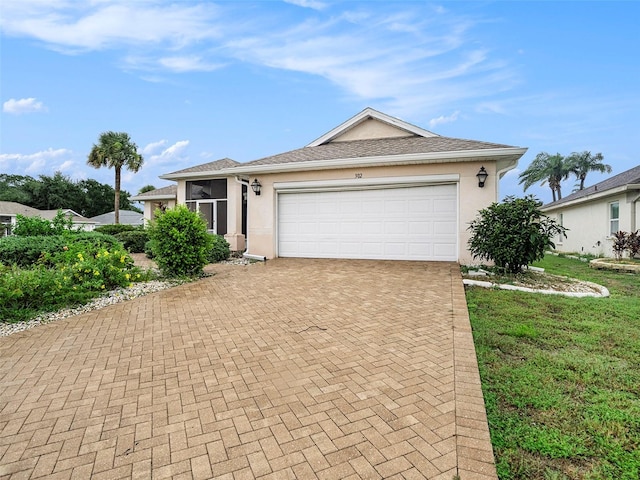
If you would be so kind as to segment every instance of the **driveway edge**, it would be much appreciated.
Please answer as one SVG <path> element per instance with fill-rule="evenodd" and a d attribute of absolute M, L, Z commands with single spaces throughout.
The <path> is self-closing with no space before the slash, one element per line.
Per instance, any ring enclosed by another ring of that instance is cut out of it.
<path fill-rule="evenodd" d="M 453 271 L 451 277 L 454 350 L 454 385 L 456 400 L 456 443 L 459 479 L 498 480 L 482 391 L 477 358 L 472 333 L 462 278 L 461 274 Z"/>

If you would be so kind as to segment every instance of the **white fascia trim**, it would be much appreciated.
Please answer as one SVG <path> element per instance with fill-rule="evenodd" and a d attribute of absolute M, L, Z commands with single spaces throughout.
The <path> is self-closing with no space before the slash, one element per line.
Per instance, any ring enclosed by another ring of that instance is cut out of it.
<path fill-rule="evenodd" d="M 131 201 L 137 201 L 142 202 L 146 201 L 167 200 L 174 200 L 178 197 L 175 195 L 157 195 L 159 196 L 155 196 L 139 197 L 135 196 L 130 198 Z"/>
<path fill-rule="evenodd" d="M 452 151 L 446 152 L 424 153 L 397 155 L 368 157 L 346 158 L 300 162 L 295 162 L 267 165 L 238 166 L 233 169 L 234 173 L 260 174 L 315 170 L 337 169 L 404 164 L 438 163 L 478 161 L 485 159 L 498 159 L 498 157 L 515 156 L 519 158 L 526 152 L 526 148 L 509 147 L 511 148 Z"/>
<path fill-rule="evenodd" d="M 303 191 L 333 191 L 340 190 L 373 189 L 383 187 L 393 187 L 397 188 L 413 186 L 444 184 L 451 184 L 459 182 L 460 174 L 444 174 L 442 175 L 408 176 L 396 177 L 386 177 L 351 179 L 306 181 L 294 182 L 276 182 L 273 186 L 278 193 L 283 193 Z"/>
<path fill-rule="evenodd" d="M 308 147 L 321 145 L 334 138 L 360 123 L 368 118 L 373 118 L 420 136 L 429 137 L 440 136 L 416 126 L 368 107 L 367 108 L 307 145 Z"/>

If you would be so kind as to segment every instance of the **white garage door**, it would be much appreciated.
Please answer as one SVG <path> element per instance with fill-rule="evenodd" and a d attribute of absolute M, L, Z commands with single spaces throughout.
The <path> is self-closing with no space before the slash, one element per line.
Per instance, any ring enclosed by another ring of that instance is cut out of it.
<path fill-rule="evenodd" d="M 457 261 L 457 187 L 453 184 L 399 188 L 383 188 L 364 190 L 282 193 L 278 194 L 278 255 L 283 257 L 377 259 Z"/>

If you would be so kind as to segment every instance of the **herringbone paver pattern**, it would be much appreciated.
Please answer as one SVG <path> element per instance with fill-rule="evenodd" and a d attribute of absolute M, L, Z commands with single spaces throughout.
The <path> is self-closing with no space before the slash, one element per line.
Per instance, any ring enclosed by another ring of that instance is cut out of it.
<path fill-rule="evenodd" d="M 307 260 L 280 259 L 252 266 L 215 266 L 215 276 L 0 339 L 0 478 L 107 479 L 132 478 L 236 479 L 343 479 L 454 479 L 496 479 L 459 267 L 446 263 Z"/>

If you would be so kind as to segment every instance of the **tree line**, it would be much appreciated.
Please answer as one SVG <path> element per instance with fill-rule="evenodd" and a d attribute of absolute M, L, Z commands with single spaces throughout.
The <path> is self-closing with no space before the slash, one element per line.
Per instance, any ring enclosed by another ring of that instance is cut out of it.
<path fill-rule="evenodd" d="M 92 217 L 113 211 L 116 193 L 113 187 L 91 179 L 75 181 L 57 171 L 53 176 L 41 175 L 36 178 L 22 175 L 0 174 L 0 201 L 8 201 L 20 203 L 41 210 L 55 210 L 68 208 L 86 217 Z M 131 194 L 126 191 L 120 191 L 119 205 L 121 209 L 142 212 L 130 200 Z"/>
<path fill-rule="evenodd" d="M 548 185 L 552 192 L 553 202 L 562 199 L 561 182 L 569 178 L 573 174 L 578 182 L 575 190 L 583 190 L 585 186 L 585 180 L 589 172 L 611 173 L 612 169 L 610 165 L 603 163 L 604 158 L 601 152 L 593 155 L 589 151 L 575 152 L 566 157 L 559 154 L 551 155 L 546 152 L 539 153 L 525 171 L 519 175 L 519 184 L 524 184 L 525 191 L 534 184 Z"/>

